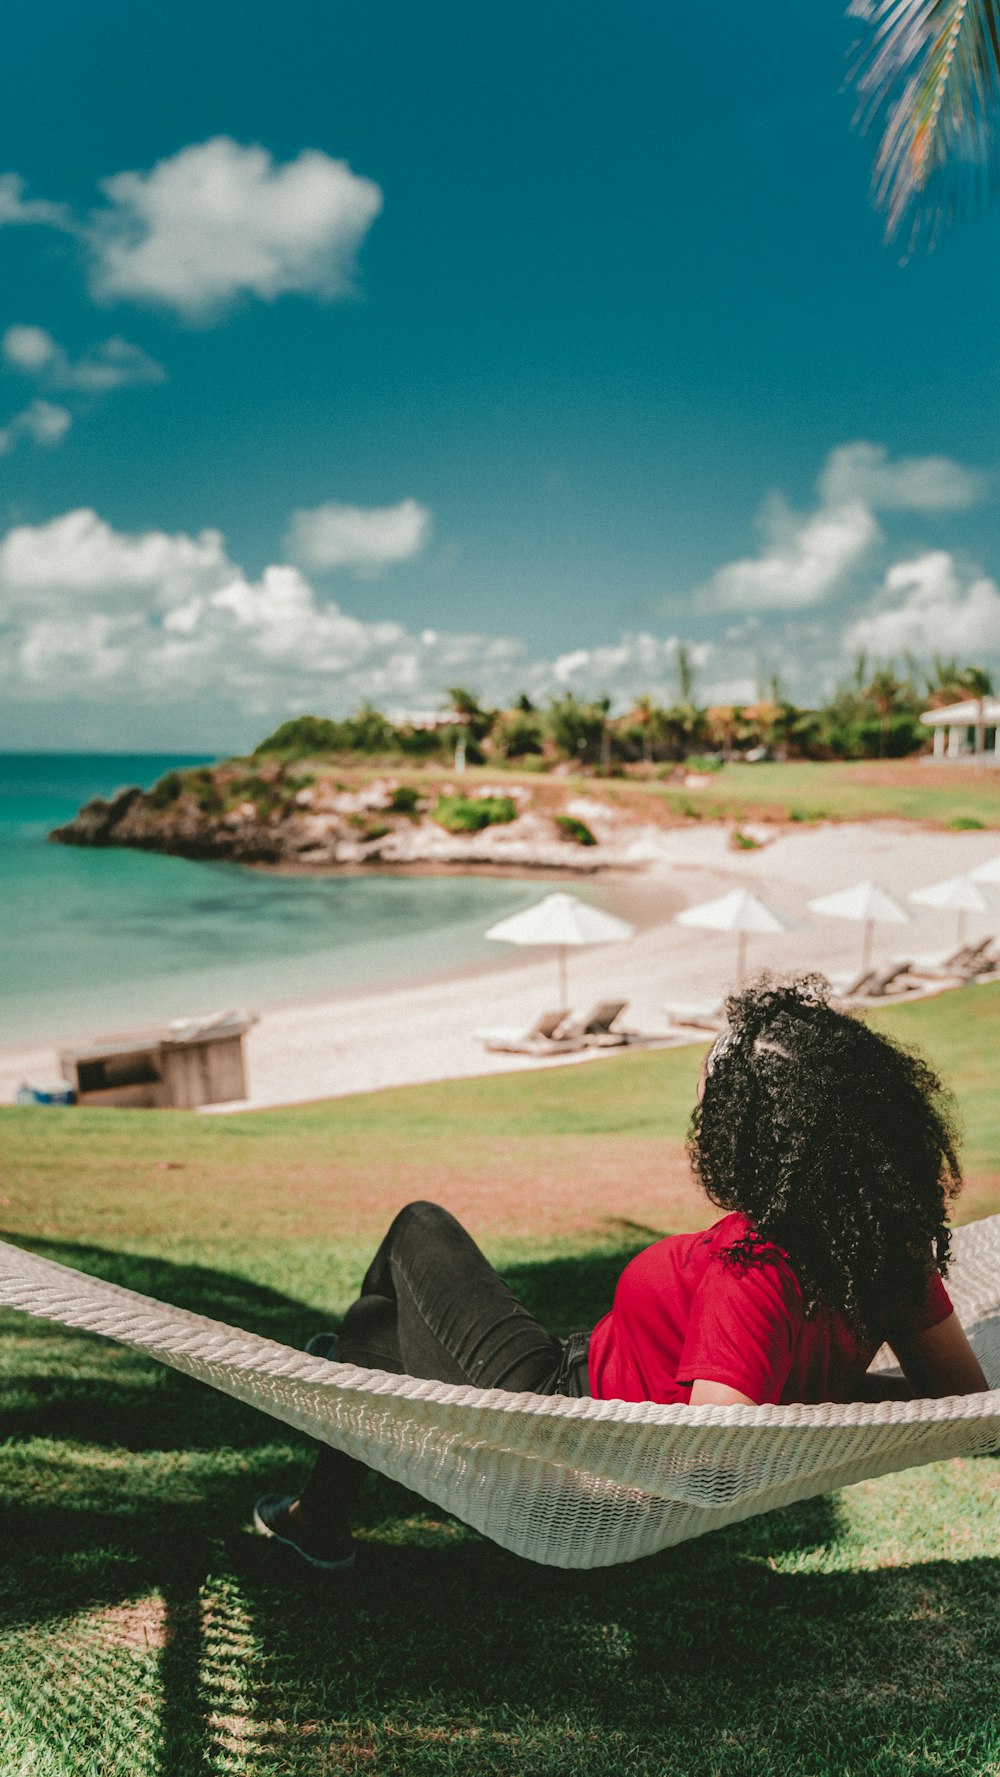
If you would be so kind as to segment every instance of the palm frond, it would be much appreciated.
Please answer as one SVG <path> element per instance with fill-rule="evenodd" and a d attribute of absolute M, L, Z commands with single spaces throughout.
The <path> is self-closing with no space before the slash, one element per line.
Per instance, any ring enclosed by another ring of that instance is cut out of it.
<path fill-rule="evenodd" d="M 859 95 L 858 120 L 866 127 L 881 121 L 882 135 L 873 173 L 874 200 L 886 215 L 886 238 L 896 235 L 905 217 L 911 217 L 913 238 L 985 200 L 1000 176 L 998 117 L 1000 110 L 1000 0 L 851 0 L 848 13 L 864 19 L 869 29 L 851 73 Z"/>

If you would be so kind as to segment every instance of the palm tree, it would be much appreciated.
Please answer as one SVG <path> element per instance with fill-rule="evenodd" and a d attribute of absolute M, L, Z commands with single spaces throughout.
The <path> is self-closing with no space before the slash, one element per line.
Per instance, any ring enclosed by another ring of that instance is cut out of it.
<path fill-rule="evenodd" d="M 629 714 L 628 720 L 640 729 L 641 734 L 643 761 L 648 764 L 652 759 L 652 726 L 657 708 L 649 694 L 643 694 L 635 699 L 632 710 Z"/>
<path fill-rule="evenodd" d="M 946 657 L 934 654 L 931 670 L 924 673 L 924 680 L 930 708 L 942 708 L 963 700 L 966 692 L 961 682 L 961 671 L 956 656 Z"/>
<path fill-rule="evenodd" d="M 681 706 L 692 706 L 693 699 L 696 669 L 692 651 L 688 645 L 682 643 L 677 646 L 675 660 L 679 698 Z"/>
<path fill-rule="evenodd" d="M 853 73 L 859 96 L 859 120 L 866 125 L 881 119 L 882 135 L 872 179 L 876 203 L 886 214 L 886 238 L 894 237 L 907 214 L 912 222 L 911 239 L 952 219 L 971 198 L 973 205 L 993 187 L 1000 167 L 994 120 L 1000 100 L 1000 0 L 851 0 L 847 11 L 870 25 L 869 37 L 859 52 Z"/>
<path fill-rule="evenodd" d="M 982 762 L 985 751 L 985 716 L 984 701 L 993 692 L 993 682 L 989 673 L 977 667 L 965 667 L 960 676 L 968 693 L 976 700 L 977 710 L 975 729 L 975 756 L 978 763 Z"/>
<path fill-rule="evenodd" d="M 955 658 L 945 659 L 934 656 L 933 673 L 926 675 L 926 683 L 931 707 L 941 708 L 973 698 L 977 705 L 975 729 L 975 753 L 977 760 L 981 761 L 985 750 L 985 699 L 993 695 L 994 685 L 991 675 L 985 669 L 970 665 L 960 668 Z"/>
<path fill-rule="evenodd" d="M 900 694 L 905 688 L 902 682 L 897 679 L 891 665 L 874 671 L 864 693 L 879 718 L 879 758 L 884 757 L 886 736 L 889 721 L 897 706 Z"/>
<path fill-rule="evenodd" d="M 461 687 L 450 687 L 447 693 L 452 724 L 452 736 L 455 748 L 454 766 L 456 771 L 463 771 L 465 767 L 469 740 L 478 748 L 479 744 L 490 732 L 496 719 L 497 712 L 485 710 L 480 706 L 477 695 Z"/>

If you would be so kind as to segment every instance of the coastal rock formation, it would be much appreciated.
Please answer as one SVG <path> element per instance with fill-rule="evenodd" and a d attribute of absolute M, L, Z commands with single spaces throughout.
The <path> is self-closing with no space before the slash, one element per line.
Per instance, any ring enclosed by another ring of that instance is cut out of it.
<path fill-rule="evenodd" d="M 198 859 L 227 858 L 237 862 L 278 864 L 286 860 L 286 845 L 277 827 L 258 820 L 256 812 L 233 823 L 231 816 L 213 817 L 186 802 L 163 810 L 151 805 L 150 797 L 134 786 L 122 791 L 109 802 L 99 797 L 84 806 L 70 822 L 54 830 L 49 838 L 58 843 L 83 846 L 143 849 Z"/>
<path fill-rule="evenodd" d="M 169 774 L 148 792 L 128 787 L 109 801 L 96 798 L 50 835 L 55 842 L 71 845 L 144 849 L 197 859 L 219 859 L 248 864 L 324 870 L 365 866 L 543 869 L 590 873 L 609 865 L 638 864 L 626 856 L 636 828 L 620 825 L 615 812 L 595 802 L 586 804 L 589 822 L 574 807 L 534 809 L 532 792 L 517 784 L 457 793 L 453 784 L 418 788 L 388 778 L 350 786 L 328 773 L 291 777 L 281 771 L 253 772 L 244 764 L 232 763 Z"/>

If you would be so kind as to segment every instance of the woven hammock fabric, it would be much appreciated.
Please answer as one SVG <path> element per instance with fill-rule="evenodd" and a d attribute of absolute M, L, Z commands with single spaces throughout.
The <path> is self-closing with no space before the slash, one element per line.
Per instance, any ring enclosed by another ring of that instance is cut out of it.
<path fill-rule="evenodd" d="M 956 1230 L 948 1289 L 992 1387 L 977 1395 L 878 1404 L 700 1407 L 545 1397 L 429 1382 L 328 1362 L 92 1277 L 0 1242 L 0 1305 L 120 1341 L 355 1456 L 468 1523 L 503 1547 L 537 1562 L 567 1568 L 589 1568 L 631 1561 L 722 1525 L 884 1473 L 949 1457 L 980 1455 L 1000 1448 L 1000 1214 Z M 883 1350 L 874 1367 L 891 1368 L 892 1356 Z"/>

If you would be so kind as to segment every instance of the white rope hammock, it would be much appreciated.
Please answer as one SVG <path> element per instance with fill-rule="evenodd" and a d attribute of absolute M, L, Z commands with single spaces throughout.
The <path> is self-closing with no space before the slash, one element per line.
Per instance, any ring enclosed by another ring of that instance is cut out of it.
<path fill-rule="evenodd" d="M 0 1242 L 0 1304 L 120 1341 L 356 1457 L 460 1518 L 507 1549 L 543 1564 L 584 1569 L 634 1560 L 722 1525 L 880 1474 L 956 1456 L 981 1455 L 1000 1447 L 1000 1214 L 955 1230 L 949 1292 L 992 1387 L 979 1395 L 878 1404 L 694 1407 L 535 1396 L 441 1384 L 331 1363 L 95 1278 Z M 888 1370 L 894 1360 L 884 1348 L 873 1367 Z"/>

